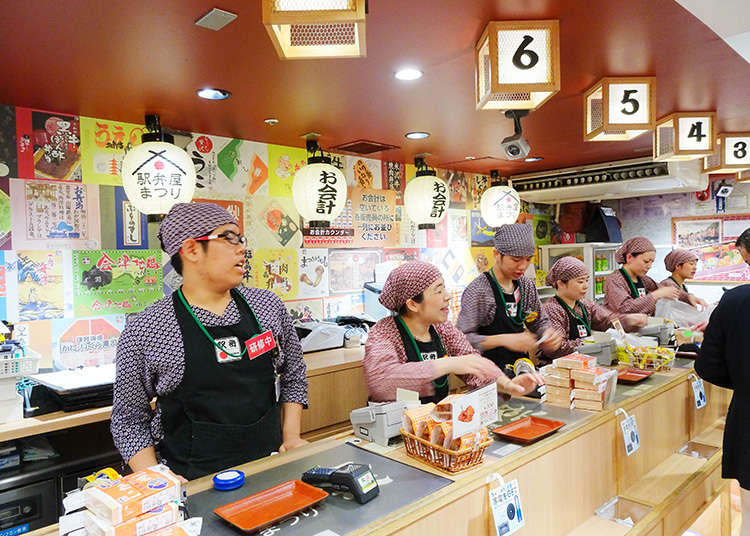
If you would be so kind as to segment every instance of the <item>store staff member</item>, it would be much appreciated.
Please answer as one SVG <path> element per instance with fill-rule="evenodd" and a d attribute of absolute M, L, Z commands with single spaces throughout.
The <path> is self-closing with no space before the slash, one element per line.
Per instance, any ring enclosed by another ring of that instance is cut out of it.
<path fill-rule="evenodd" d="M 532 260 L 535 248 L 531 226 L 524 224 L 511 224 L 498 227 L 494 237 L 494 264 L 491 269 L 483 273 L 469 284 L 462 295 L 460 312 L 456 326 L 463 332 L 474 347 L 500 367 L 512 366 L 516 360 L 536 351 L 538 347 L 538 336 L 542 337 L 541 347 L 544 352 L 553 352 L 560 346 L 562 339 L 559 333 L 548 328 L 534 282 L 523 275 Z"/>
<path fill-rule="evenodd" d="M 496 381 L 501 392 L 518 395 L 526 394 L 544 380 L 537 374 L 523 374 L 512 382 L 491 361 L 480 356 L 459 330 L 448 321 L 450 293 L 446 290 L 441 272 L 431 263 L 420 261 L 410 261 L 396 268 L 389 274 L 378 301 L 397 315 L 381 319 L 369 332 L 363 364 L 370 400 L 379 402 L 395 400 L 397 387 L 418 392 L 423 403 L 438 402 L 449 394 L 448 373 L 459 374 L 469 387 L 477 387 Z"/>
<path fill-rule="evenodd" d="M 678 290 L 679 294 L 677 299 L 694 307 L 700 306 L 707 307 L 707 303 L 703 300 L 689 293 L 684 283 L 685 279 L 692 279 L 696 273 L 697 267 L 698 256 L 694 253 L 684 249 L 676 249 L 667 254 L 664 260 L 665 268 L 673 274 L 659 283 L 659 287 L 672 287 Z"/>
<path fill-rule="evenodd" d="M 646 275 L 654 261 L 656 253 L 655 248 L 651 242 L 645 237 L 634 237 L 625 242 L 615 253 L 615 261 L 622 265 L 620 269 L 612 272 L 606 277 L 604 289 L 605 294 L 604 305 L 609 309 L 621 314 L 634 313 L 643 313 L 650 316 L 654 315 L 656 301 L 660 298 L 677 299 L 679 292 L 675 287 L 663 287 L 659 288 L 655 281 Z"/>
<path fill-rule="evenodd" d="M 563 336 L 563 343 L 557 350 L 545 355 L 551 359 L 575 352 L 584 339 L 592 335 L 592 330 L 605 331 L 612 327 L 612 320 L 619 318 L 626 330 L 644 326 L 649 322 L 645 314 L 632 314 L 620 315 L 591 300 L 584 299 L 590 283 L 589 271 L 584 263 L 576 258 L 568 256 L 558 259 L 550 270 L 546 278 L 546 284 L 556 289 L 556 296 L 543 304 L 543 310 L 551 326 Z"/>
<path fill-rule="evenodd" d="M 179 475 L 192 479 L 307 443 L 300 438 L 301 410 L 307 405 L 307 378 L 299 341 L 283 302 L 270 291 L 240 286 L 243 275 L 245 241 L 234 217 L 225 209 L 210 203 L 182 203 L 174 205 L 162 222 L 158 236 L 176 271 L 185 278 L 181 288 L 145 309 L 128 322 L 118 342 L 116 360 L 117 368 L 111 424 L 114 443 L 134 472 L 157 463 L 157 456 Z M 156 396 L 156 411 L 151 411 L 150 402 Z"/>

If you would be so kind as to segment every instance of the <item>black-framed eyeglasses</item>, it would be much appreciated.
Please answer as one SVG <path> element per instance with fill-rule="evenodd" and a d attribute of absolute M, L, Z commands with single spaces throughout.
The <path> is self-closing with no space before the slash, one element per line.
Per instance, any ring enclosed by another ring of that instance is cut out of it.
<path fill-rule="evenodd" d="M 221 238 L 224 239 L 228 242 L 233 245 L 238 245 L 242 244 L 245 248 L 247 244 L 246 237 L 230 230 L 228 230 L 221 233 L 213 235 L 208 235 L 201 237 L 195 238 L 196 241 L 217 239 Z"/>

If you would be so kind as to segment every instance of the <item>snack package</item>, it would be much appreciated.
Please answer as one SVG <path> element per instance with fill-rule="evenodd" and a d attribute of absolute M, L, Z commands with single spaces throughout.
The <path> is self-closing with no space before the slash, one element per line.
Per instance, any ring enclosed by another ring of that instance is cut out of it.
<path fill-rule="evenodd" d="M 602 393 L 606 390 L 607 386 L 607 382 L 605 381 L 594 384 L 586 382 L 583 382 L 579 380 L 574 380 L 574 388 L 578 390 L 589 390 Z"/>
<path fill-rule="evenodd" d="M 432 417 L 428 415 L 427 418 L 419 422 L 417 426 L 417 430 L 415 435 L 420 438 L 429 441 L 432 433 L 433 429 L 437 423 Z"/>
<path fill-rule="evenodd" d="M 449 445 L 452 439 L 452 423 L 448 421 L 446 422 L 438 422 L 433 429 L 430 438 L 430 442 L 441 447 L 449 448 L 445 445 Z"/>
<path fill-rule="evenodd" d="M 202 529 L 202 518 L 196 517 L 169 526 L 161 529 L 149 534 L 149 536 L 199 536 Z"/>
<path fill-rule="evenodd" d="M 431 413 L 435 407 L 435 403 L 430 403 L 411 409 L 405 410 L 402 419 L 402 426 L 404 430 L 417 436 L 420 429 L 420 424 L 430 417 Z"/>
<path fill-rule="evenodd" d="M 464 395 L 456 394 L 451 394 L 443 399 L 436 405 L 434 410 L 433 415 L 436 420 L 451 420 L 452 416 L 452 410 L 453 402 L 462 397 Z"/>
<path fill-rule="evenodd" d="M 573 397 L 576 401 L 583 400 L 604 401 L 604 389 L 600 390 L 593 390 L 577 388 L 573 390 Z"/>
<path fill-rule="evenodd" d="M 594 356 L 590 356 L 578 353 L 575 353 L 552 360 L 556 368 L 578 369 L 590 369 L 596 367 L 596 359 Z"/>
<path fill-rule="evenodd" d="M 182 520 L 182 515 L 179 509 L 179 501 L 172 501 L 122 523 L 114 525 L 100 518 L 89 511 L 86 522 L 86 529 L 88 536 L 138 536 L 149 533 L 168 526 Z"/>
<path fill-rule="evenodd" d="M 595 367 L 590 369 L 575 370 L 571 370 L 571 378 L 578 382 L 596 385 L 604 382 L 608 379 L 612 369 L 609 369 L 601 367 Z"/>
<path fill-rule="evenodd" d="M 553 376 L 545 376 L 545 381 L 547 386 L 564 387 L 571 387 L 572 381 L 570 378 L 560 378 Z"/>
<path fill-rule="evenodd" d="M 569 399 L 573 390 L 569 387 L 559 387 L 548 385 L 546 390 L 547 398 L 558 398 L 562 399 L 565 398 Z"/>
<path fill-rule="evenodd" d="M 572 407 L 576 409 L 582 409 L 592 411 L 601 411 L 604 407 L 604 401 L 583 400 L 575 399 L 572 404 Z"/>
<path fill-rule="evenodd" d="M 85 489 L 86 508 L 100 518 L 112 525 L 117 525 L 150 511 L 157 507 L 174 500 L 180 500 L 182 496 L 182 486 L 177 477 L 164 465 L 159 465 L 127 476 L 119 480 L 104 483 L 96 487 Z"/>
<path fill-rule="evenodd" d="M 546 377 L 551 377 L 569 379 L 571 373 L 570 369 L 564 368 L 560 368 L 550 364 L 551 365 L 546 365 L 540 368 L 541 373 Z"/>
<path fill-rule="evenodd" d="M 486 427 L 482 427 L 476 432 L 471 432 L 463 435 L 449 442 L 449 446 L 444 448 L 450 448 L 448 449 L 461 452 L 468 450 L 475 450 L 482 443 L 488 439 L 488 432 Z"/>

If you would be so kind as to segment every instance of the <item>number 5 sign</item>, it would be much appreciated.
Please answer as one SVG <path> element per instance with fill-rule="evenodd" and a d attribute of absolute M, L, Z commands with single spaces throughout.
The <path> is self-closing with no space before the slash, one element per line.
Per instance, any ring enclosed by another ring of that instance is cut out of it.
<path fill-rule="evenodd" d="M 549 20 L 545 21 L 525 21 L 489 22 L 476 46 L 475 59 L 476 107 L 479 110 L 505 110 L 512 109 L 535 110 L 560 90 L 559 29 L 558 21 Z"/>
<path fill-rule="evenodd" d="M 654 160 L 660 161 L 697 159 L 710 154 L 714 151 L 716 132 L 715 112 L 678 112 L 659 119 L 656 124 L 653 149 Z"/>
<path fill-rule="evenodd" d="M 704 158 L 702 173 L 733 173 L 747 169 L 750 169 L 750 132 L 738 132 L 736 133 L 720 133 L 717 138 L 717 148 L 713 154 Z"/>
<path fill-rule="evenodd" d="M 584 121 L 584 141 L 626 141 L 653 129 L 655 122 L 655 77 L 635 77 L 633 78 L 604 78 L 585 92 Z"/>

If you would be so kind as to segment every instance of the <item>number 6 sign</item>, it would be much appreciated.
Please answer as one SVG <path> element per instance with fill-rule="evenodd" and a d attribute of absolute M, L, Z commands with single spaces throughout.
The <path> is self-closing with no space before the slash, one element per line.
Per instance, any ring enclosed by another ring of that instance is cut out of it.
<path fill-rule="evenodd" d="M 677 112 L 659 119 L 656 124 L 653 148 L 654 159 L 659 161 L 696 159 L 711 154 L 714 150 L 716 135 L 716 112 Z"/>
<path fill-rule="evenodd" d="M 606 141 L 629 140 L 654 128 L 655 118 L 655 77 L 635 77 L 633 78 L 603 78 L 585 93 L 584 120 L 584 141 Z"/>
<path fill-rule="evenodd" d="M 733 173 L 750 168 L 750 132 L 737 132 L 735 133 L 720 133 L 717 138 L 717 148 L 713 154 L 704 158 L 702 173 Z"/>
<path fill-rule="evenodd" d="M 489 22 L 476 46 L 475 55 L 476 109 L 481 110 L 536 109 L 560 89 L 559 37 L 559 21 L 525 21 Z"/>

